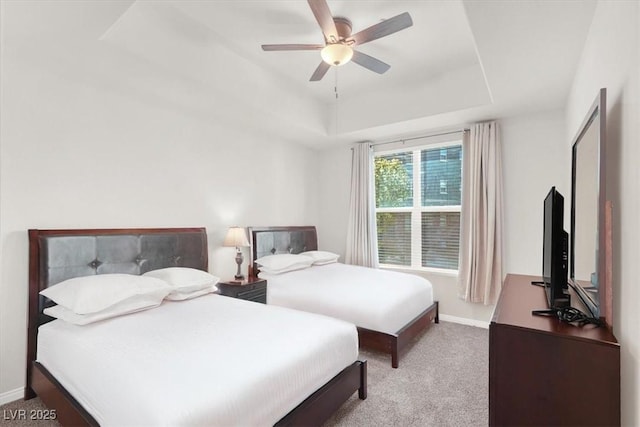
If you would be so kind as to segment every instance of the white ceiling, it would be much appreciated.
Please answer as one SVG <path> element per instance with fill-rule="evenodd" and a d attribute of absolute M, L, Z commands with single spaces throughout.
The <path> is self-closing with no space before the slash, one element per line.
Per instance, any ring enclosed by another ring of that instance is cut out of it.
<path fill-rule="evenodd" d="M 364 1 L 328 0 L 332 14 L 350 18 L 355 32 L 405 11 L 411 14 L 414 26 L 357 48 L 391 65 L 389 72 L 379 75 L 352 63 L 330 70 L 321 82 L 309 82 L 309 78 L 321 60 L 318 51 L 262 52 L 261 43 L 322 43 L 322 34 L 305 0 L 212 1 L 56 1 L 7 2 L 3 4 L 3 52 L 71 79 L 104 86 L 127 97 L 161 104 L 204 119 L 219 120 L 319 147 L 365 139 L 380 140 L 457 127 L 475 121 L 563 108 L 596 6 L 595 0 L 493 0 Z"/>

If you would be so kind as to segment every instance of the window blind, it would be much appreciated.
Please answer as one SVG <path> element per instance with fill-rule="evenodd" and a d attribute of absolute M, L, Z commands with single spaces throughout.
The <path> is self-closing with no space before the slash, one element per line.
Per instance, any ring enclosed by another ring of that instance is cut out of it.
<path fill-rule="evenodd" d="M 421 219 L 422 265 L 424 267 L 451 269 L 458 269 L 459 255 L 460 227 L 460 212 L 422 212 Z"/>
<path fill-rule="evenodd" d="M 378 241 L 379 262 L 383 264 L 400 265 L 411 266 L 411 212 L 380 212 L 376 214 Z"/>

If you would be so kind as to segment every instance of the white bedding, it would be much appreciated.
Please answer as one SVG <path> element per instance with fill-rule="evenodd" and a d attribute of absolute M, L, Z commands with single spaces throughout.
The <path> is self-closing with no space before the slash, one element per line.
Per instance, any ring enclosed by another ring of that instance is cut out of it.
<path fill-rule="evenodd" d="M 431 282 L 421 277 L 410 274 L 335 263 L 274 275 L 260 273 L 259 277 L 267 279 L 267 304 L 277 305 L 334 317 L 371 330 L 393 334 L 433 304 L 433 292 Z"/>
<path fill-rule="evenodd" d="M 157 308 L 84 326 L 75 326 L 57 319 L 39 328 L 37 358 L 102 426 L 215 425 L 272 425 L 356 359 L 358 355 L 357 333 L 353 325 L 327 317 L 215 295 L 208 295 L 196 299 L 178 302 L 166 302 Z"/>

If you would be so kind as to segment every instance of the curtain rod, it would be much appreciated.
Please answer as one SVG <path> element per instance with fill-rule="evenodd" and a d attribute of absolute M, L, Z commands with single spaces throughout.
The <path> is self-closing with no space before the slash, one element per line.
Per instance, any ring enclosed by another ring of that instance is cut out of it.
<path fill-rule="evenodd" d="M 470 129 L 466 128 L 462 128 L 462 129 L 445 132 L 435 134 L 431 134 L 420 136 L 395 140 L 391 141 L 383 142 L 379 142 L 375 143 L 369 142 L 370 146 L 384 145 L 389 144 L 401 142 L 403 143 L 409 141 L 425 138 L 441 136 L 458 133 L 469 131 Z M 365 142 L 360 143 L 367 143 L 367 141 L 363 141 Z"/>

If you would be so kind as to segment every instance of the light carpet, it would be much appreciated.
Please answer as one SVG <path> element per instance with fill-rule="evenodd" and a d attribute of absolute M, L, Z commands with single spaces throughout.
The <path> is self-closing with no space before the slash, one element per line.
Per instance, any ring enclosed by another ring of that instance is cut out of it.
<path fill-rule="evenodd" d="M 433 325 L 400 356 L 398 369 L 391 368 L 389 355 L 362 350 L 360 356 L 368 360 L 368 398 L 362 401 L 353 395 L 325 425 L 330 426 L 422 426 L 488 426 L 488 329 L 445 322 Z"/>

